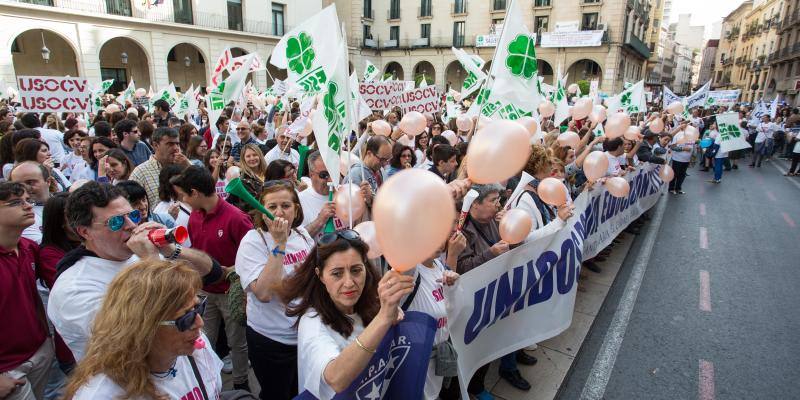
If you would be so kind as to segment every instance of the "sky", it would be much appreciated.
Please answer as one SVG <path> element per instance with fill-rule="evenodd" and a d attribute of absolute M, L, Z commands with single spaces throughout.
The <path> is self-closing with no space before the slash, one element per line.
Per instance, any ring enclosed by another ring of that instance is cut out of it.
<path fill-rule="evenodd" d="M 706 26 L 706 39 L 710 32 L 711 25 L 715 22 L 720 21 L 741 4 L 744 0 L 672 0 L 672 9 L 670 17 L 670 23 L 677 22 L 679 14 L 692 14 L 691 23 L 692 26 L 702 25 Z"/>

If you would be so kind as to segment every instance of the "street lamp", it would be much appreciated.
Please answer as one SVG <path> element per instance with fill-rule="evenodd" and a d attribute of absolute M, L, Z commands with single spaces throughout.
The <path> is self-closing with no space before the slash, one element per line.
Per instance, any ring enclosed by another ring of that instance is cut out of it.
<path fill-rule="evenodd" d="M 41 50 L 41 53 L 42 57 L 46 64 L 49 63 L 50 57 L 50 50 L 46 47 L 44 39 L 43 31 L 42 30 L 41 34 L 43 46 Z"/>
<path fill-rule="evenodd" d="M 128 55 L 126 52 L 122 52 L 120 56 L 121 58 L 121 62 L 123 65 L 127 65 L 128 63 Z"/>
<path fill-rule="evenodd" d="M 189 68 L 191 64 L 191 60 L 190 57 L 186 56 L 184 59 L 184 63 L 185 67 Z"/>

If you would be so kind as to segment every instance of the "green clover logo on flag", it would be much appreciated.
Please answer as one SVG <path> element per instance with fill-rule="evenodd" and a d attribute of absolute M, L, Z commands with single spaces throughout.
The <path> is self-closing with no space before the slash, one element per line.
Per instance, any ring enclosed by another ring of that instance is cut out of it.
<path fill-rule="evenodd" d="M 375 72 L 375 68 L 376 69 L 374 65 L 368 65 L 366 71 L 368 75 L 370 75 Z"/>
<path fill-rule="evenodd" d="M 526 79 L 531 79 L 537 71 L 537 62 L 534 47 L 534 41 L 530 36 L 519 34 L 508 46 L 508 50 L 509 54 L 506 58 L 505 62 L 508 69 L 513 75 L 522 77 Z"/>
<path fill-rule="evenodd" d="M 620 100 L 622 105 L 627 106 L 631 104 L 631 92 L 626 92 L 621 96 L 621 100 Z"/>
<path fill-rule="evenodd" d="M 713 105 L 715 103 L 715 99 L 713 97 L 709 96 L 707 98 L 706 104 L 709 105 Z"/>
<path fill-rule="evenodd" d="M 484 104 L 488 99 L 490 94 L 490 90 L 485 88 L 482 88 L 479 93 L 476 99 L 477 104 L 480 105 Z"/>
<path fill-rule="evenodd" d="M 288 68 L 299 75 L 301 75 L 307 70 L 311 69 L 315 58 L 315 53 L 312 45 L 313 41 L 312 37 L 305 32 L 300 32 L 298 36 L 289 37 L 286 49 L 286 56 L 288 60 Z"/>
<path fill-rule="evenodd" d="M 463 83 L 463 88 L 469 88 L 473 86 L 477 81 L 477 77 L 473 72 L 469 72 Z"/>

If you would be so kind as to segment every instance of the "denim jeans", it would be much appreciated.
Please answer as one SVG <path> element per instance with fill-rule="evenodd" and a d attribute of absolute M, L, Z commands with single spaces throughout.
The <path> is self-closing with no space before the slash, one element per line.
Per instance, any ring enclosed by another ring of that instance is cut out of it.
<path fill-rule="evenodd" d="M 516 351 L 501 357 L 500 362 L 499 370 L 502 371 L 512 372 L 517 370 Z"/>
<path fill-rule="evenodd" d="M 726 160 L 726 158 L 715 158 L 714 161 L 714 179 L 718 181 L 722 179 L 721 178 L 723 173 L 723 166 Z"/>

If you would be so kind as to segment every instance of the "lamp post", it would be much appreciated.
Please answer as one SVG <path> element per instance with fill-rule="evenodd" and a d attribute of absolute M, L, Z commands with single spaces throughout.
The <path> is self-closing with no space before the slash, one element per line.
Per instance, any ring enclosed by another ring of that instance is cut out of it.
<path fill-rule="evenodd" d="M 41 54 L 43 59 L 46 64 L 49 63 L 50 57 L 50 50 L 46 47 L 44 39 L 43 31 L 42 30 L 41 34 L 43 46 L 41 50 Z"/>
<path fill-rule="evenodd" d="M 186 87 L 185 84 L 189 83 L 188 82 L 188 70 L 191 65 L 191 58 L 187 55 L 184 59 L 185 70 L 184 71 L 184 88 Z"/>
<path fill-rule="evenodd" d="M 120 56 L 121 62 L 123 66 L 127 66 L 128 62 L 128 55 L 126 52 L 122 52 Z"/>

